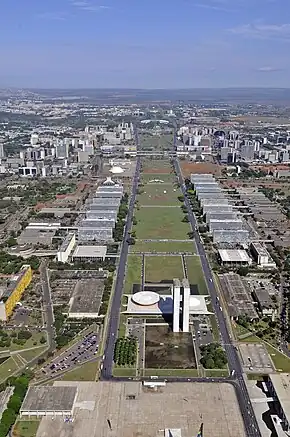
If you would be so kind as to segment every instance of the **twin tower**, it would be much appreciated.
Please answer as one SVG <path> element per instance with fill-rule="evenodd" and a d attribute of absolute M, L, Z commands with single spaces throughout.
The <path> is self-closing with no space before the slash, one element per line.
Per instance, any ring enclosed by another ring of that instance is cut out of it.
<path fill-rule="evenodd" d="M 181 284 L 180 279 L 173 279 L 173 332 L 180 332 L 180 316 L 182 316 L 182 332 L 189 332 L 189 323 L 190 301 L 190 287 L 188 279 L 183 279 Z M 181 311 L 179 310 L 181 306 Z"/>

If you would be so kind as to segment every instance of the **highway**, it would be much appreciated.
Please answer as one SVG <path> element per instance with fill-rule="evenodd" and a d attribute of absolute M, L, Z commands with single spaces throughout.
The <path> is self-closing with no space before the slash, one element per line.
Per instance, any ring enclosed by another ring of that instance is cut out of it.
<path fill-rule="evenodd" d="M 185 199 L 184 203 L 187 208 L 189 221 L 193 233 L 198 254 L 199 254 L 206 282 L 211 298 L 212 303 L 218 322 L 222 340 L 227 356 L 229 368 L 232 373 L 233 370 L 236 378 L 235 383 L 236 391 L 241 411 L 244 421 L 246 431 L 249 437 L 261 437 L 261 435 L 249 397 L 242 367 L 235 347 L 232 342 L 223 312 L 218 299 L 218 295 L 216 290 L 214 281 L 204 248 L 199 236 L 198 232 L 195 231 L 198 224 L 187 196 L 186 195 L 186 189 L 178 160 L 174 159 L 173 161 L 176 173 L 178 177 L 181 189 Z"/>
<path fill-rule="evenodd" d="M 49 347 L 49 351 L 53 352 L 56 347 L 55 341 L 54 320 L 53 306 L 51 298 L 51 293 L 49 281 L 48 272 L 46 261 L 42 261 L 40 268 L 41 282 L 43 298 L 43 308 L 45 312 L 45 317 L 47 336 Z"/>
<path fill-rule="evenodd" d="M 113 361 L 115 340 L 117 336 L 119 323 L 119 315 L 123 290 L 123 286 L 129 246 L 128 242 L 127 242 L 132 224 L 133 214 L 135 204 L 141 165 L 140 158 L 137 158 L 137 163 L 132 185 L 132 191 L 128 210 L 127 219 L 124 231 L 123 240 L 115 284 L 115 288 L 111 306 L 109 321 L 107 331 L 107 336 L 102 366 L 102 371 L 101 375 L 102 379 L 108 379 L 112 378 Z"/>

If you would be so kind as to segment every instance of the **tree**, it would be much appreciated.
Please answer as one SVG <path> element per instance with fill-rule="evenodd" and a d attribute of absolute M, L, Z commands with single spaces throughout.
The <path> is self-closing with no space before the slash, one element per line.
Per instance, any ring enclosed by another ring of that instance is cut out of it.
<path fill-rule="evenodd" d="M 241 266 L 237 271 L 237 273 L 241 276 L 246 276 L 249 272 L 249 268 L 245 266 Z"/>
<path fill-rule="evenodd" d="M 46 339 L 43 335 L 40 339 L 40 343 L 43 344 L 47 343 L 46 342 Z"/>
<path fill-rule="evenodd" d="M 20 331 L 19 331 L 18 335 L 18 339 L 21 339 L 19 340 L 23 339 L 27 340 L 32 337 L 32 333 L 28 331 L 22 330 Z"/>

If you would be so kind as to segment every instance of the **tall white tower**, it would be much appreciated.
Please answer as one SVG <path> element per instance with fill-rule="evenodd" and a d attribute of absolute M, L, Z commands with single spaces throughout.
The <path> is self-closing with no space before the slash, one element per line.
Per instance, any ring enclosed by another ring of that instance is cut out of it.
<path fill-rule="evenodd" d="M 189 332 L 189 318 L 190 298 L 190 287 L 188 279 L 183 279 L 182 283 L 183 287 L 183 294 L 182 309 L 183 321 L 182 328 L 183 332 Z"/>
<path fill-rule="evenodd" d="M 180 283 L 179 279 L 173 279 L 173 332 L 179 332 L 180 328 Z"/>

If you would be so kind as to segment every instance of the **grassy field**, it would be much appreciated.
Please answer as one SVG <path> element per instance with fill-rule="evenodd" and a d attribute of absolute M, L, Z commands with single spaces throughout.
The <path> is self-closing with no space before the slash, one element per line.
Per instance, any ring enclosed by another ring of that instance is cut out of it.
<path fill-rule="evenodd" d="M 179 202 L 177 197 L 181 194 L 179 189 L 175 187 L 171 184 L 166 185 L 160 184 L 147 184 L 142 187 L 142 191 L 140 195 L 139 194 L 137 199 L 140 206 L 174 206 L 178 207 L 182 204 Z"/>
<path fill-rule="evenodd" d="M 229 373 L 228 369 L 205 369 L 205 376 L 208 377 L 226 377 L 230 374 Z"/>
<path fill-rule="evenodd" d="M 132 291 L 132 285 L 135 283 L 141 283 L 141 279 L 142 257 L 137 255 L 129 255 L 127 261 L 127 268 L 124 287 L 124 293 L 129 295 Z"/>
<path fill-rule="evenodd" d="M 40 420 L 18 420 L 15 425 L 15 426 L 13 430 L 13 437 L 35 437 L 40 423 Z"/>
<path fill-rule="evenodd" d="M 132 368 L 114 368 L 113 371 L 113 375 L 116 377 L 135 377 L 136 375 L 136 369 Z"/>
<path fill-rule="evenodd" d="M 180 253 L 196 253 L 196 249 L 194 241 L 190 242 L 184 242 L 178 241 L 174 242 L 168 241 L 170 242 L 161 242 L 157 241 L 155 242 L 151 242 L 139 241 L 137 240 L 134 246 L 130 246 L 130 253 L 139 252 L 143 252 L 160 253 L 164 252 L 173 253 L 175 252 Z"/>
<path fill-rule="evenodd" d="M 161 256 L 145 256 L 145 282 L 151 282 L 172 281 L 173 278 L 182 278 L 184 275 L 182 265 L 182 261 L 180 256 L 169 256 L 165 257 Z"/>
<path fill-rule="evenodd" d="M 209 293 L 208 292 L 201 264 L 199 257 L 193 256 L 194 257 L 189 257 L 185 257 L 187 268 L 188 276 L 190 284 L 195 285 L 197 285 L 196 293 L 205 295 Z"/>
<path fill-rule="evenodd" d="M 171 164 L 169 160 L 159 160 L 143 159 L 142 162 L 142 173 L 149 174 L 168 174 L 173 173 L 173 169 Z"/>
<path fill-rule="evenodd" d="M 177 178 L 175 174 L 173 173 L 162 173 L 160 174 L 156 173 L 152 174 L 148 173 L 142 173 L 141 176 L 141 183 L 147 184 L 145 185 L 146 187 L 148 183 L 150 185 L 152 184 L 154 186 L 159 185 L 161 186 L 169 184 L 177 183 Z M 154 180 L 159 180 L 164 182 L 154 182 Z"/>
<path fill-rule="evenodd" d="M 11 356 L 10 358 L 0 365 L 0 382 L 4 381 L 7 378 L 17 370 L 21 367 L 20 362 L 20 360 L 16 358 L 14 360 Z"/>
<path fill-rule="evenodd" d="M 196 369 L 145 369 L 145 376 L 154 376 L 167 377 L 165 376 L 171 377 L 169 376 L 176 377 L 198 377 L 198 370 Z"/>
<path fill-rule="evenodd" d="M 99 363 L 100 362 L 97 361 L 93 362 L 86 363 L 79 367 L 69 372 L 65 373 L 60 379 L 60 380 L 65 381 L 95 381 Z"/>
<path fill-rule="evenodd" d="M 18 354 L 25 360 L 29 362 L 31 360 L 38 356 L 42 353 L 44 352 L 47 347 L 48 346 L 42 346 L 28 351 L 24 351 Z"/>
<path fill-rule="evenodd" d="M 289 373 L 290 371 L 290 359 L 286 356 L 271 346 L 267 343 L 264 343 L 277 371 L 281 372 L 285 372 Z"/>
<path fill-rule="evenodd" d="M 190 230 L 189 224 L 182 222 L 184 215 L 180 208 L 165 208 L 141 208 L 135 212 L 135 216 L 138 222 L 134 229 L 136 232 L 136 238 L 143 239 L 188 239 L 188 234 Z"/>
<path fill-rule="evenodd" d="M 19 350 L 26 349 L 41 345 L 40 341 L 41 337 L 46 337 L 45 333 L 41 332 L 33 332 L 32 335 L 32 337 L 26 341 L 24 345 L 20 345 L 16 344 L 12 341 L 11 340 L 11 344 L 9 348 L 6 347 L 0 348 L 0 352 L 7 351 L 11 351 L 11 352 Z"/>

